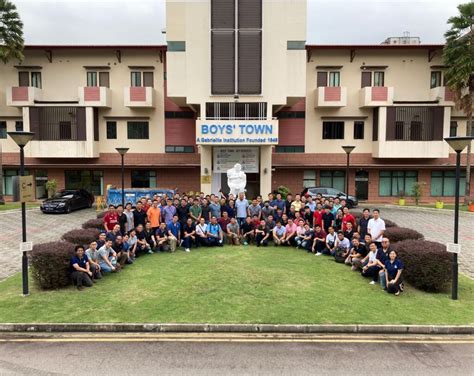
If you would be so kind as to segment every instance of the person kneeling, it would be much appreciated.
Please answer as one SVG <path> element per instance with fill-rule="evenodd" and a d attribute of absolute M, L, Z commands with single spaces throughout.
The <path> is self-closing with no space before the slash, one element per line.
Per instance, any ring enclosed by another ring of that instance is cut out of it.
<path fill-rule="evenodd" d="M 85 251 L 83 246 L 79 245 L 75 247 L 75 255 L 71 258 L 70 263 L 71 278 L 74 284 L 78 290 L 82 290 L 84 286 L 88 287 L 92 287 L 93 283 L 92 278 L 93 274 L 90 269 L 89 261 L 87 255 L 85 255 Z"/>
<path fill-rule="evenodd" d="M 257 247 L 264 246 L 265 248 L 268 244 L 268 240 L 270 233 L 267 228 L 266 225 L 265 220 L 261 220 L 260 224 L 259 224 L 255 230 L 255 239 Z"/>
<path fill-rule="evenodd" d="M 230 218 L 230 222 L 227 226 L 227 237 L 229 244 L 234 245 L 240 245 L 240 240 L 239 242 L 240 236 L 240 229 L 238 224 L 235 218 Z"/>
<path fill-rule="evenodd" d="M 210 224 L 209 222 L 207 233 L 209 246 L 223 246 L 223 234 L 220 226 L 217 222 L 217 219 L 214 215 L 211 219 Z"/>
<path fill-rule="evenodd" d="M 387 293 L 392 293 L 398 296 L 403 289 L 403 283 L 401 277 L 404 267 L 402 260 L 398 259 L 398 255 L 395 250 L 391 250 L 389 254 L 389 259 L 385 261 L 385 277 L 387 289 Z"/>

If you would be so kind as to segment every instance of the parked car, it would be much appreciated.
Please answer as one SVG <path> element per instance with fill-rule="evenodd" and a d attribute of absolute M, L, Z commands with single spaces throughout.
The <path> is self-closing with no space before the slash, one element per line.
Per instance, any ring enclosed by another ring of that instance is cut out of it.
<path fill-rule="evenodd" d="M 43 213 L 69 213 L 74 210 L 85 208 L 91 208 L 94 201 L 94 196 L 90 193 L 82 188 L 78 190 L 63 190 L 57 193 L 51 198 L 44 200 L 40 208 Z"/>
<path fill-rule="evenodd" d="M 358 201 L 356 197 L 350 195 L 347 197 L 346 193 L 340 191 L 334 188 L 326 187 L 310 187 L 312 188 L 308 188 L 308 193 L 312 196 L 316 196 L 317 194 L 321 194 L 323 198 L 335 198 L 337 197 L 341 199 L 346 199 L 347 204 L 349 208 L 355 207 L 358 205 Z"/>

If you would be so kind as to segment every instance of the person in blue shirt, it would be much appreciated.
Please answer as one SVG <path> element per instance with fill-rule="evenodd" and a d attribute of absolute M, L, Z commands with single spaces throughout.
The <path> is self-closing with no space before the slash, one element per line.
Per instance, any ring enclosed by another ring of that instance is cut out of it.
<path fill-rule="evenodd" d="M 178 215 L 175 214 L 170 222 L 167 223 L 168 235 L 168 242 L 170 249 L 171 252 L 175 252 L 177 247 L 180 243 L 181 231 L 181 226 L 178 220 Z"/>
<path fill-rule="evenodd" d="M 398 258 L 398 254 L 395 250 L 391 250 L 389 254 L 389 258 L 385 262 L 385 275 L 387 290 L 388 293 L 392 293 L 398 296 L 403 289 L 403 284 L 401 276 L 404 268 L 403 262 Z"/>
<path fill-rule="evenodd" d="M 209 246 L 222 246 L 223 244 L 223 235 L 222 230 L 220 226 L 217 222 L 217 218 L 213 215 L 207 229 L 208 242 Z"/>
<path fill-rule="evenodd" d="M 89 259 L 85 253 L 84 247 L 78 244 L 75 248 L 75 255 L 71 258 L 70 263 L 70 268 L 71 278 L 79 291 L 83 290 L 83 286 L 89 287 L 93 287 L 92 275 L 93 275 L 90 269 Z"/>
<path fill-rule="evenodd" d="M 276 199 L 273 200 L 270 205 L 274 208 L 274 209 L 276 213 L 278 209 L 282 211 L 283 214 L 285 207 L 285 202 L 286 201 L 282 200 L 282 196 L 279 192 L 278 194 L 277 192 Z"/>
<path fill-rule="evenodd" d="M 236 215 L 237 220 L 240 227 L 242 227 L 243 223 L 245 223 L 246 218 L 248 214 L 247 211 L 248 206 L 249 208 L 249 204 L 247 200 L 244 195 L 244 193 L 240 192 L 237 200 L 235 201 Z"/>

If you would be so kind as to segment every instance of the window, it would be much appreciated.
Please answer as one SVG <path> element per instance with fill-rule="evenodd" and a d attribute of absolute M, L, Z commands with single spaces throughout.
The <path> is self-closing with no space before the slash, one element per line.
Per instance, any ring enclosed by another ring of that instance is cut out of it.
<path fill-rule="evenodd" d="M 116 121 L 107 121 L 106 124 L 106 129 L 107 139 L 117 139 L 117 125 Z"/>
<path fill-rule="evenodd" d="M 20 73 L 19 71 L 19 86 L 22 87 L 28 87 L 29 85 L 29 76 L 30 76 L 29 72 L 25 71 L 21 71 Z"/>
<path fill-rule="evenodd" d="M 275 148 L 275 152 L 278 153 L 304 153 L 304 146 L 276 146 Z"/>
<path fill-rule="evenodd" d="M 444 107 L 440 106 L 425 107 L 423 106 L 398 106 L 396 107 L 387 107 L 386 140 L 391 141 L 403 140 L 404 141 L 443 141 Z"/>
<path fill-rule="evenodd" d="M 186 51 L 186 42 L 184 41 L 167 41 L 167 51 L 172 52 L 182 52 Z"/>
<path fill-rule="evenodd" d="M 194 119 L 194 112 L 186 111 L 166 111 L 165 114 L 165 118 L 172 119 L 170 118 L 181 119 Z"/>
<path fill-rule="evenodd" d="M 276 114 L 276 115 L 278 118 L 279 119 L 284 119 L 295 118 L 304 119 L 305 117 L 305 111 L 281 111 Z"/>
<path fill-rule="evenodd" d="M 313 170 L 305 170 L 303 174 L 303 187 L 305 188 L 314 187 L 316 184 L 316 172 Z"/>
<path fill-rule="evenodd" d="M 267 103 L 263 102 L 255 102 L 251 103 L 239 102 L 238 103 L 232 102 L 208 102 L 206 105 L 206 119 L 217 119 L 221 120 L 230 119 L 232 120 L 237 119 L 267 119 Z"/>
<path fill-rule="evenodd" d="M 432 171 L 431 176 L 431 196 L 437 197 L 448 196 L 455 196 L 455 170 L 448 170 L 446 171 Z M 459 190 L 460 195 L 462 196 L 465 188 L 465 183 L 466 177 L 465 170 L 461 170 L 461 174 Z"/>
<path fill-rule="evenodd" d="M 324 121 L 323 124 L 323 139 L 344 139 L 344 122 L 340 121 Z"/>
<path fill-rule="evenodd" d="M 153 72 L 147 71 L 148 72 L 143 72 L 143 86 L 146 87 L 154 87 L 154 76 Z"/>
<path fill-rule="evenodd" d="M 340 72 L 329 72 L 329 86 L 332 87 L 339 87 L 340 85 Z"/>
<path fill-rule="evenodd" d="M 65 189 L 84 189 L 90 192 L 95 195 L 104 195 L 103 171 L 99 170 L 65 170 Z"/>
<path fill-rule="evenodd" d="M 60 121 L 59 124 L 59 128 L 60 140 L 70 140 L 72 139 L 72 135 L 71 122 L 69 121 Z"/>
<path fill-rule="evenodd" d="M 110 87 L 110 81 L 109 72 L 99 72 L 99 86 L 104 87 Z"/>
<path fill-rule="evenodd" d="M 354 139 L 364 139 L 364 121 L 355 121 L 354 124 Z"/>
<path fill-rule="evenodd" d="M 15 121 L 15 131 L 19 132 L 22 131 L 23 131 L 23 121 Z"/>
<path fill-rule="evenodd" d="M 374 86 L 384 86 L 384 72 L 375 72 L 373 73 L 374 77 Z"/>
<path fill-rule="evenodd" d="M 97 86 L 97 72 L 87 72 L 87 86 L 89 87 L 93 87 Z"/>
<path fill-rule="evenodd" d="M 194 153 L 194 146 L 178 146 L 166 145 L 165 148 L 165 152 L 168 153 Z"/>
<path fill-rule="evenodd" d="M 305 50 L 306 46 L 306 41 L 287 41 L 287 50 Z"/>
<path fill-rule="evenodd" d="M 414 184 L 418 181 L 418 175 L 417 171 L 380 171 L 379 178 L 379 196 L 398 196 L 401 194 L 410 195 Z"/>
<path fill-rule="evenodd" d="M 457 129 L 458 125 L 456 121 L 451 121 L 450 124 L 450 137 L 456 137 L 457 135 Z"/>
<path fill-rule="evenodd" d="M 134 87 L 141 87 L 142 85 L 141 76 L 141 72 L 131 72 L 131 86 Z"/>
<path fill-rule="evenodd" d="M 41 72 L 31 72 L 31 86 L 34 87 L 41 89 L 42 87 Z"/>
<path fill-rule="evenodd" d="M 131 182 L 132 188 L 156 188 L 156 171 L 152 170 L 131 170 Z"/>
<path fill-rule="evenodd" d="M 442 72 L 440 71 L 432 71 L 431 74 L 430 88 L 433 88 L 438 87 L 442 85 Z"/>
<path fill-rule="evenodd" d="M 340 192 L 343 192 L 345 189 L 345 172 L 338 170 L 333 171 L 329 170 L 322 170 L 320 173 L 320 185 L 324 187 L 334 188 Z"/>
<path fill-rule="evenodd" d="M 149 124 L 148 122 L 140 121 L 136 121 L 134 122 L 127 122 L 127 131 L 128 139 L 148 139 L 149 137 Z"/>
<path fill-rule="evenodd" d="M 6 139 L 7 137 L 7 125 L 6 121 L 0 121 L 0 139 Z"/>
<path fill-rule="evenodd" d="M 13 195 L 14 188 L 13 187 L 13 177 L 15 176 L 19 176 L 20 174 L 19 170 L 13 169 L 7 169 L 3 170 L 3 178 L 4 176 L 3 183 L 3 191 L 5 195 Z M 25 169 L 25 175 L 29 175 L 29 171 Z"/>

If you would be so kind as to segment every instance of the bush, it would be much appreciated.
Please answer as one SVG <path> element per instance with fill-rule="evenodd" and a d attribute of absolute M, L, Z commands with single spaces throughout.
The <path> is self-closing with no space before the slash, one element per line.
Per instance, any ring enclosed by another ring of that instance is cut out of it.
<path fill-rule="evenodd" d="M 385 229 L 384 236 L 387 237 L 391 243 L 395 243 L 406 240 L 420 240 L 424 238 L 422 234 L 415 230 L 409 228 L 399 227 L 390 227 Z"/>
<path fill-rule="evenodd" d="M 100 211 L 102 212 L 98 212 L 97 215 L 97 219 L 102 219 L 105 215 L 107 212 L 108 211 Z"/>
<path fill-rule="evenodd" d="M 52 242 L 34 245 L 30 255 L 31 271 L 33 279 L 38 286 L 42 289 L 57 289 L 69 285 L 71 282 L 68 271 L 70 259 L 74 254 L 74 250 L 75 244 L 67 242 L 56 241 Z"/>
<path fill-rule="evenodd" d="M 87 246 L 93 241 L 98 239 L 100 232 L 98 229 L 90 228 L 85 229 L 78 229 L 72 230 L 64 234 L 62 238 L 66 241 L 71 243 L 76 244 Z"/>
<path fill-rule="evenodd" d="M 404 240 L 392 246 L 398 253 L 405 266 L 402 276 L 403 280 L 408 282 L 415 287 L 422 290 L 430 292 L 436 292 L 443 291 L 451 280 L 452 274 L 451 264 L 452 260 L 452 255 L 446 251 L 446 246 L 440 243 L 422 240 Z"/>
<path fill-rule="evenodd" d="M 91 219 L 85 222 L 82 226 L 83 229 L 87 229 L 91 228 L 100 230 L 104 230 L 104 224 L 103 219 L 97 218 L 99 219 Z"/>

